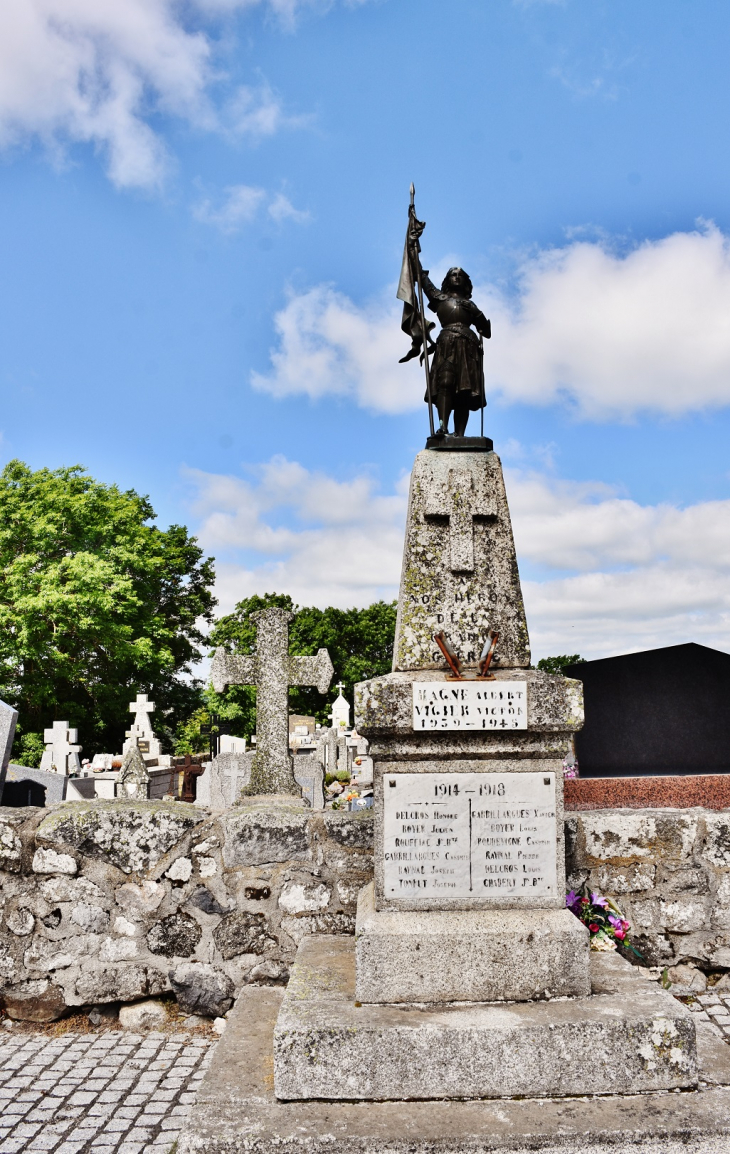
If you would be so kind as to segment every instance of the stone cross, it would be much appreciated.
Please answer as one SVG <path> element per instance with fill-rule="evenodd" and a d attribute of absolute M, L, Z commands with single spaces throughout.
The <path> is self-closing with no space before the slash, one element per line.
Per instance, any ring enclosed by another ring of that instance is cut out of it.
<path fill-rule="evenodd" d="M 135 714 L 132 730 L 141 736 L 146 735 L 152 736 L 153 732 L 149 715 L 155 711 L 155 703 L 148 701 L 147 695 L 138 693 L 136 701 L 129 704 L 129 711 Z"/>
<path fill-rule="evenodd" d="M 288 626 L 293 616 L 290 611 L 278 608 L 267 608 L 252 614 L 257 626 L 257 648 L 254 656 L 228 655 L 223 648 L 216 649 L 211 668 L 211 678 L 215 692 L 222 693 L 228 685 L 255 685 L 257 692 L 256 753 L 253 760 L 250 783 L 246 792 L 253 794 L 298 794 L 299 790 L 293 774 L 292 762 L 289 752 L 289 713 L 288 690 L 290 686 L 316 686 L 320 693 L 327 692 L 334 671 L 327 649 L 320 649 L 316 656 L 293 657 L 288 654 Z"/>
<path fill-rule="evenodd" d="M 52 727 L 44 730 L 44 740 L 46 748 L 42 756 L 40 769 L 48 771 L 52 771 L 67 775 L 80 772 L 80 765 L 78 754 L 83 747 L 77 744 L 78 732 L 76 728 L 69 728 L 68 721 L 55 721 Z"/>
<path fill-rule="evenodd" d="M 462 469 L 449 469 L 447 483 L 433 488 L 426 493 L 425 516 L 429 518 L 449 517 L 450 568 L 452 572 L 474 572 L 474 538 L 473 527 L 475 518 L 495 517 L 497 512 L 494 501 L 485 495 L 483 501 L 478 499 L 480 495 L 474 493 L 474 478 L 472 473 Z"/>

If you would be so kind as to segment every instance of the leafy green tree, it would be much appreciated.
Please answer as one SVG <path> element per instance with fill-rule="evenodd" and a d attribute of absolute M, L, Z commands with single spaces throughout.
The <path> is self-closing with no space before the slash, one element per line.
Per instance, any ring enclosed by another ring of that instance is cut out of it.
<path fill-rule="evenodd" d="M 294 655 L 314 655 L 319 648 L 328 648 L 335 672 L 333 683 L 343 681 L 345 695 L 351 703 L 354 683 L 391 671 L 397 604 L 379 601 L 364 609 L 348 609 L 305 607 L 296 606 L 289 595 L 271 593 L 248 597 L 239 602 L 232 613 L 216 621 L 209 638 L 212 645 L 225 647 L 228 651 L 246 654 L 254 652 L 256 645 L 256 625 L 250 618 L 256 610 L 268 607 L 286 608 L 295 613 L 289 628 L 289 652 Z M 211 689 L 206 690 L 205 699 L 209 710 L 221 717 L 221 727 L 235 735 L 250 737 L 255 731 L 255 690 L 249 687 L 231 686 L 220 696 Z M 312 716 L 326 725 L 334 693 L 322 697 L 315 688 L 292 688 L 289 695 L 291 712 Z"/>
<path fill-rule="evenodd" d="M 164 531 L 149 523 L 156 517 L 148 498 L 95 480 L 80 466 L 34 471 L 15 459 L 0 474 L 0 695 L 19 710 L 19 729 L 13 757 L 18 761 L 24 748 L 34 757 L 32 740 L 57 718 L 78 727 L 85 757 L 101 750 L 118 751 L 129 722 L 128 704 L 138 690 L 149 692 L 157 702 L 156 730 L 168 740 L 181 717 L 189 716 L 200 700 L 200 685 L 189 675 L 204 640 L 199 623 L 212 619 L 214 567 L 184 527 L 175 525 Z"/>
<path fill-rule="evenodd" d="M 574 664 L 585 663 L 585 659 L 577 654 L 569 655 L 550 656 L 539 660 L 537 664 L 537 669 L 544 672 L 552 674 L 562 674 L 565 667 Z"/>

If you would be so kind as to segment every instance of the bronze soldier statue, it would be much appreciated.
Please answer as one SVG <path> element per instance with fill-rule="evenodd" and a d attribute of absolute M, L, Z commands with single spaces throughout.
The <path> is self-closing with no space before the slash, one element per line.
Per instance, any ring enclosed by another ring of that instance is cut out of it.
<path fill-rule="evenodd" d="M 470 411 L 479 411 L 485 405 L 482 344 L 474 329 L 487 339 L 491 338 L 491 323 L 471 299 L 473 286 L 468 274 L 458 266 L 449 269 L 439 290 L 429 278 L 428 271 L 421 268 L 418 250 L 412 247 L 412 259 L 419 264 L 421 283 L 431 311 L 435 312 L 441 325 L 431 366 L 431 399 L 436 406 L 440 424 L 435 436 L 442 437 L 448 433 L 448 420 L 453 410 L 454 416 L 454 435 L 464 437 Z M 428 390 L 424 398 L 428 404 Z"/>

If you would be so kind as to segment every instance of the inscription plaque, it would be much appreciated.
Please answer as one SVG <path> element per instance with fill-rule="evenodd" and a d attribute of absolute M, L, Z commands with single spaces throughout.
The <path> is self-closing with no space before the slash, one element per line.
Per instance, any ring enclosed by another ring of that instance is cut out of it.
<path fill-rule="evenodd" d="M 480 773 L 384 773 L 383 778 L 383 809 L 384 897 L 429 903 L 435 899 L 517 899 L 556 898 L 557 890 L 556 780 L 554 772 Z"/>
<path fill-rule="evenodd" d="M 413 730 L 458 730 L 527 729 L 527 689 L 525 681 L 482 681 L 442 682 L 413 682 Z"/>

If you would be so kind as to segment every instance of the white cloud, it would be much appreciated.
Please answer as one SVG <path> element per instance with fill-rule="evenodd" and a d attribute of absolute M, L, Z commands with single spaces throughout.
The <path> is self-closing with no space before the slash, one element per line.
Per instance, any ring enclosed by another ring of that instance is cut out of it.
<path fill-rule="evenodd" d="M 404 366 L 397 361 L 407 351 L 408 343 L 400 330 L 399 315 L 403 306 L 380 299 L 361 308 L 328 285 L 321 285 L 300 294 L 292 294 L 287 304 L 274 318 L 280 346 L 271 352 L 273 371 L 270 375 L 252 374 L 253 387 L 280 397 L 303 392 L 314 400 L 329 395 L 352 396 L 360 406 L 391 413 L 406 411 L 423 402 L 423 372 L 416 361 Z"/>
<path fill-rule="evenodd" d="M 224 188 L 224 198 L 217 207 L 210 197 L 206 197 L 193 206 L 192 210 L 194 218 L 202 223 L 212 225 L 220 229 L 223 233 L 232 234 L 239 231 L 241 227 L 254 220 L 268 195 L 263 189 L 253 186 L 237 185 Z M 283 194 L 279 193 L 270 199 L 267 209 L 268 214 L 278 223 L 288 220 L 298 223 L 305 223 L 310 219 L 309 213 L 297 210 Z"/>
<path fill-rule="evenodd" d="M 287 591 L 301 604 L 367 605 L 381 597 L 396 597 L 399 582 L 406 497 L 404 487 L 389 496 L 378 495 L 373 479 L 364 473 L 349 481 L 339 481 L 321 473 L 308 471 L 299 464 L 278 456 L 254 472 L 251 480 L 187 470 L 187 475 L 195 490 L 193 509 L 200 521 L 197 532 L 204 547 L 219 558 L 216 567 L 220 612 L 228 612 L 239 599 L 254 592 Z"/>
<path fill-rule="evenodd" d="M 286 220 L 291 220 L 297 223 L 306 223 L 311 219 L 309 211 L 303 210 L 298 210 L 284 194 L 278 193 L 273 198 L 267 209 L 268 213 L 278 224 Z"/>
<path fill-rule="evenodd" d="M 485 370 L 488 394 L 501 393 L 507 400 L 542 405 L 564 400 L 590 419 L 624 419 L 645 411 L 674 416 L 730 404 L 730 240 L 711 224 L 700 229 L 644 243 L 624 253 L 613 251 L 605 240 L 578 240 L 524 259 L 519 267 L 516 292 L 512 296 L 493 284 L 476 285 L 473 298 L 493 320 L 493 337 L 485 349 Z M 388 413 L 415 409 L 422 404 L 422 376 L 416 362 L 404 367 L 396 362 L 408 346 L 399 328 L 400 309 L 391 287 L 375 300 L 359 306 L 327 284 L 291 296 L 275 319 L 279 345 L 271 352 L 272 372 L 252 375 L 253 385 L 278 397 L 298 392 L 317 398 L 329 394 L 349 395 L 359 404 Z"/>
<path fill-rule="evenodd" d="M 684 508 L 664 504 L 643 506 L 602 485 L 564 481 L 507 469 L 507 486 L 523 583 L 534 659 L 548 654 L 579 652 L 590 658 L 693 640 L 730 651 L 730 501 L 703 502 Z M 238 600 L 255 592 L 288 592 L 301 604 L 352 606 L 397 596 L 405 521 L 407 477 L 391 494 L 380 494 L 372 478 L 365 473 L 343 482 L 277 456 L 244 479 L 189 470 L 199 537 L 206 550 L 217 556 L 219 611 L 228 612 Z"/>
<path fill-rule="evenodd" d="M 156 113 L 181 117 L 205 130 L 259 137 L 305 122 L 285 115 L 280 100 L 264 82 L 257 87 L 242 86 L 217 111 L 212 94 L 215 86 L 225 85 L 226 77 L 214 66 L 215 44 L 207 30 L 185 26 L 185 5 L 176 0 L 2 0 L 0 7 L 0 149 L 39 140 L 59 159 L 70 144 L 90 144 L 104 155 L 109 176 L 118 187 L 152 189 L 162 184 L 171 162 L 161 136 L 151 128 L 150 119 Z M 212 20 L 259 5 L 268 9 L 283 25 L 292 28 L 300 8 L 323 12 L 331 6 L 307 0 L 190 0 L 204 19 Z"/>
<path fill-rule="evenodd" d="M 238 185 L 225 188 L 225 197 L 221 205 L 216 208 L 208 197 L 193 207 L 193 215 L 199 222 L 217 226 L 223 233 L 232 233 L 238 231 L 242 224 L 250 222 L 256 215 L 260 206 L 266 195 L 264 189 L 243 185 Z"/>

